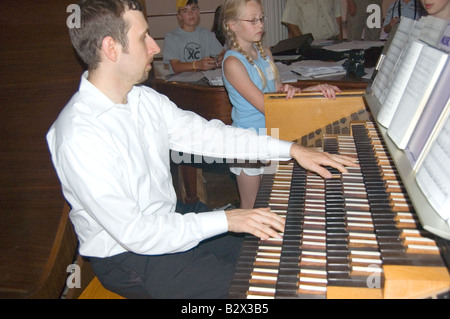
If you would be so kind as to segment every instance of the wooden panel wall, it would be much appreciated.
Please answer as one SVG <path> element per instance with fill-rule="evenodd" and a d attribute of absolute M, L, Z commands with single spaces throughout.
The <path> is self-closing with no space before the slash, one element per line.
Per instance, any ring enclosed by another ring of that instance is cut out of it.
<path fill-rule="evenodd" d="M 1 0 L 0 5 L 2 16 L 0 22 L 0 67 L 2 78 L 0 85 L 0 256 L 0 297 L 28 297 L 37 289 L 36 284 L 41 278 L 45 264 L 48 260 L 62 212 L 64 202 L 60 189 L 60 185 L 53 168 L 45 139 L 46 133 L 59 112 L 77 88 L 82 68 L 73 53 L 67 31 L 66 20 L 69 15 L 66 11 L 67 6 L 74 1 L 66 0 Z"/>
<path fill-rule="evenodd" d="M 47 132 L 61 110 L 78 88 L 79 82 L 83 69 L 76 56 L 70 42 L 66 21 L 70 14 L 66 8 L 75 0 L 0 0 L 0 71 L 2 75 L 0 83 L 0 298 L 58 297 L 60 287 L 53 279 L 51 272 L 53 255 L 58 251 L 66 256 L 73 247 L 63 246 L 58 250 L 55 240 L 63 215 L 64 200 L 58 180 L 51 161 L 45 138 Z M 67 264 L 61 266 L 59 272 L 65 275 Z"/>

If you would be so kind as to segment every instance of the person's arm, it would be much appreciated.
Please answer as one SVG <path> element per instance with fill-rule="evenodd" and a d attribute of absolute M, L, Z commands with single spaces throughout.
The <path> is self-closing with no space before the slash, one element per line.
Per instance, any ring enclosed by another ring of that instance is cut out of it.
<path fill-rule="evenodd" d="M 397 17 L 395 17 L 391 19 L 389 23 L 384 26 L 384 30 L 386 33 L 390 33 L 392 31 L 393 27 L 399 23 L 400 19 Z"/>
<path fill-rule="evenodd" d="M 224 73 L 226 78 L 235 89 L 252 105 L 262 113 L 265 114 L 264 101 L 264 94 L 253 82 L 248 74 L 247 70 L 240 60 L 230 55 L 224 63 Z M 276 88 L 278 92 L 286 93 L 286 98 L 289 99 L 293 97 L 296 93 L 300 93 L 301 90 L 288 84 L 283 84 L 280 82 L 276 82 Z M 266 49 L 266 54 L 273 60 L 270 50 Z"/>
<path fill-rule="evenodd" d="M 291 38 L 302 35 L 302 31 L 299 26 L 300 25 L 301 17 L 303 16 L 302 12 L 302 8 L 300 2 L 296 0 L 287 0 L 285 6 L 281 20 L 286 27 L 288 31 L 288 37 Z"/>
<path fill-rule="evenodd" d="M 227 231 L 227 227 L 225 215 L 220 213 L 182 215 L 165 211 L 160 212 L 148 207 L 142 207 L 132 189 L 127 168 L 122 158 L 104 144 L 98 141 L 98 137 L 87 135 L 80 143 L 74 144 L 70 148 L 65 145 L 58 151 L 59 165 L 64 170 L 64 174 L 60 175 L 65 189 L 72 194 L 72 203 L 75 210 L 74 218 L 86 225 L 86 229 L 79 229 L 89 240 L 94 239 L 97 243 L 99 238 L 112 238 L 125 249 L 140 254 L 160 254 L 178 252 L 187 250 L 195 246 L 204 239 Z M 166 205 L 162 210 L 169 210 Z"/>
<path fill-rule="evenodd" d="M 228 227 L 229 231 L 237 233 L 249 233 L 257 237 L 265 240 L 269 238 L 281 238 L 280 232 L 284 232 L 285 219 L 272 212 L 271 213 L 269 208 L 249 209 L 251 210 L 238 209 L 225 211 L 228 223 Z"/>
<path fill-rule="evenodd" d="M 233 56 L 229 56 L 224 62 L 224 73 L 226 78 L 231 85 L 252 105 L 264 114 L 264 95 L 262 91 L 254 84 L 249 75 L 246 68 L 242 62 L 237 58 Z"/>
<path fill-rule="evenodd" d="M 222 63 L 224 56 L 226 52 L 225 48 L 224 50 L 223 50 L 217 55 L 216 60 L 217 67 L 222 67 Z"/>
<path fill-rule="evenodd" d="M 393 27 L 399 22 L 399 18 L 398 17 L 394 17 L 394 8 L 396 3 L 394 1 L 389 7 L 384 20 L 383 24 L 383 28 L 384 32 L 389 33 L 391 32 Z"/>
<path fill-rule="evenodd" d="M 317 151 L 313 149 L 304 147 L 298 144 L 293 143 L 291 149 L 291 157 L 297 161 L 299 165 L 306 169 L 310 171 L 315 172 L 324 178 L 331 178 L 331 173 L 323 166 L 329 166 L 338 169 L 342 173 L 348 172 L 345 166 L 355 167 L 359 166 L 356 163 L 356 158 L 346 156 L 331 154 L 324 152 Z"/>
<path fill-rule="evenodd" d="M 326 98 L 331 99 L 336 99 L 336 93 L 342 91 L 336 86 L 325 84 L 320 84 L 322 85 L 311 86 L 302 90 L 308 92 L 321 92 Z M 280 82 L 276 82 L 277 92 L 286 93 L 286 99 L 290 99 L 294 97 L 296 93 L 301 93 L 302 91 L 300 88 L 293 86 L 289 84 L 284 84 Z M 272 61 L 274 60 L 270 50 L 266 48 L 266 53 Z"/>
<path fill-rule="evenodd" d="M 347 11 L 350 16 L 355 16 L 357 12 L 356 6 L 354 0 L 347 0 Z"/>
<path fill-rule="evenodd" d="M 191 62 L 181 62 L 176 59 L 170 60 L 170 63 L 174 72 L 174 73 L 189 72 L 205 71 L 220 68 L 225 52 L 224 50 L 218 54 L 217 57 L 206 57 L 202 59 Z"/>
<path fill-rule="evenodd" d="M 338 28 L 338 32 L 337 36 L 338 40 L 342 41 L 343 39 L 343 34 L 342 15 L 342 7 L 341 0 L 335 0 L 333 4 L 334 18 L 335 16 L 337 26 Z"/>
<path fill-rule="evenodd" d="M 170 63 L 174 72 L 174 73 L 189 72 L 205 71 L 217 68 L 219 65 L 215 58 L 209 57 L 205 57 L 205 58 L 191 62 L 181 62 L 178 60 L 170 60 Z"/>
<path fill-rule="evenodd" d="M 304 89 L 302 90 L 305 92 L 321 92 L 324 96 L 325 97 L 329 99 L 335 99 L 336 97 L 336 93 L 341 91 L 338 87 L 333 85 L 327 84 L 319 84 L 321 85 L 311 86 Z"/>
<path fill-rule="evenodd" d="M 343 39 L 343 32 L 342 21 L 342 17 L 337 17 L 336 20 L 339 30 L 338 39 L 342 41 Z"/>
<path fill-rule="evenodd" d="M 299 36 L 303 35 L 298 25 L 293 24 L 289 23 L 285 23 L 286 26 L 288 31 L 288 37 L 291 38 Z"/>
<path fill-rule="evenodd" d="M 333 166 L 342 172 L 346 172 L 345 166 L 357 166 L 352 158 L 338 155 L 333 155 L 312 150 L 290 142 L 277 140 L 267 135 L 259 135 L 254 131 L 241 129 L 226 125 L 222 122 L 214 120 L 208 121 L 191 112 L 182 111 L 174 107 L 173 103 L 168 103 L 164 108 L 165 114 L 169 119 L 169 128 L 170 144 L 170 148 L 179 152 L 195 154 L 199 154 L 213 158 L 236 158 L 250 160 L 288 160 L 293 157 L 304 168 L 318 173 L 325 178 L 330 178 L 330 172 L 322 166 Z M 225 212 L 229 231 L 241 233 L 250 233 L 260 238 L 279 237 L 278 231 L 283 231 L 284 220 L 272 213 L 267 209 L 242 210 L 238 209 Z M 225 62 L 229 60 L 230 56 Z"/>
<path fill-rule="evenodd" d="M 276 214 L 270 212 L 270 208 L 260 208 L 262 209 L 244 210 L 232 210 L 226 211 L 226 215 L 228 223 L 229 231 L 250 233 L 262 239 L 275 238 L 280 238 L 279 230 L 281 232 L 284 230 L 285 220 Z M 350 157 L 338 155 L 333 155 L 325 152 L 321 152 L 306 148 L 294 143 L 290 149 L 291 156 L 304 168 L 317 173 L 324 178 L 332 178 L 331 173 L 323 166 L 330 166 L 335 168 L 342 172 L 347 172 L 345 166 L 349 166 L 353 167 L 357 166 L 356 159 Z"/>

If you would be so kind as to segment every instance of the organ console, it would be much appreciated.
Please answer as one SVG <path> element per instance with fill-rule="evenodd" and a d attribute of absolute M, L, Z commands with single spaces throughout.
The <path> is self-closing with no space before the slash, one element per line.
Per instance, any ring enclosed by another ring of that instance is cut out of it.
<path fill-rule="evenodd" d="M 423 228 L 403 182 L 371 112 L 364 92 L 349 91 L 342 94 L 334 102 L 311 94 L 302 94 L 289 101 L 279 94 L 266 94 L 266 124 L 269 132 L 283 139 L 293 140 L 305 146 L 319 147 L 324 151 L 356 157 L 360 167 L 350 169 L 344 175 L 331 168 L 334 177 L 326 180 L 315 174 L 307 171 L 292 161 L 278 163 L 274 171 L 263 175 L 255 207 L 270 207 L 272 211 L 286 218 L 286 226 L 281 239 L 262 240 L 250 235 L 245 238 L 233 280 L 229 292 L 229 298 L 431 298 L 448 297 L 450 289 L 450 278 L 444 250 L 440 247 L 438 238 Z"/>
<path fill-rule="evenodd" d="M 186 83 L 164 80 L 166 79 L 156 78 L 154 85 L 157 91 L 167 96 L 178 106 L 183 109 L 195 112 L 208 120 L 214 119 L 218 119 L 227 124 L 231 124 L 231 111 L 232 107 L 229 101 L 227 92 L 223 86 L 211 86 L 206 83 Z M 191 203 L 198 201 L 199 197 L 197 187 L 197 169 L 196 165 L 184 164 L 179 168 L 183 179 L 183 187 L 186 193 L 183 199 L 184 202 Z M 344 76 L 333 76 L 335 77 L 326 78 L 326 82 L 330 84 L 335 85 L 342 89 L 356 90 L 360 91 L 366 89 L 368 83 L 360 79 Z M 323 83 L 323 81 L 312 80 L 310 81 L 301 81 L 292 84 L 298 87 L 302 88 Z"/>

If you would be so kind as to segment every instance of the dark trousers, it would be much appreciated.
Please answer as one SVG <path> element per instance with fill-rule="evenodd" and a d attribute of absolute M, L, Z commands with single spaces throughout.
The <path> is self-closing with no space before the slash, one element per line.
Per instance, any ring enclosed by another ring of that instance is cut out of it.
<path fill-rule="evenodd" d="M 186 252 L 154 256 L 140 255 L 128 252 L 105 258 L 89 258 L 95 273 L 104 287 L 127 298 L 161 298 L 194 299 L 198 298 L 207 299 L 226 298 L 242 243 L 242 236 L 231 234 L 225 234 L 201 242 L 198 246 Z M 178 203 L 176 211 L 181 213 L 194 212 L 202 212 L 210 210 L 203 204 L 199 203 L 189 205 Z"/>

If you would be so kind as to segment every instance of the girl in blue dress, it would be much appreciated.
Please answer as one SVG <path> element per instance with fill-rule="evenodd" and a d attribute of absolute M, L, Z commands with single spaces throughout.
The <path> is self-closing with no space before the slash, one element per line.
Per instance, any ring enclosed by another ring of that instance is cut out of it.
<path fill-rule="evenodd" d="M 223 6 L 223 27 L 229 49 L 225 54 L 223 62 L 223 78 L 232 106 L 232 117 L 233 125 L 241 128 L 252 129 L 261 134 L 265 132 L 264 93 L 273 92 L 285 92 L 287 100 L 292 98 L 296 93 L 300 93 L 300 89 L 287 84 L 282 84 L 276 67 L 269 49 L 262 46 L 261 40 L 263 35 L 265 18 L 260 0 L 226 0 Z M 240 198 L 241 208 L 252 208 L 259 188 L 261 176 L 265 168 L 259 164 L 231 165 L 230 169 L 236 176 Z M 336 92 L 340 91 L 337 87 L 326 84 L 306 88 L 302 91 L 321 91 L 325 97 L 334 99 Z"/>

